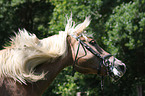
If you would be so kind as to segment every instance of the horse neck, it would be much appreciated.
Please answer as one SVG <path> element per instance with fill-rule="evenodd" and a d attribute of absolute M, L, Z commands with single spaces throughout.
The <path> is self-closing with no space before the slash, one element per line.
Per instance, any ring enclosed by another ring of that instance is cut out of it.
<path fill-rule="evenodd" d="M 45 77 L 46 79 L 47 80 L 43 80 L 36 82 L 38 84 L 35 84 L 43 87 L 40 87 L 40 88 L 44 90 L 51 84 L 55 77 L 59 74 L 61 70 L 68 66 L 72 64 L 73 61 L 71 55 L 68 53 L 66 57 L 65 57 L 61 60 L 58 59 L 57 62 L 56 62 L 49 64 L 44 64 L 45 66 L 44 67 L 46 68 L 42 68 L 48 72 Z M 37 89 L 40 90 L 39 88 Z M 68 63 L 69 61 L 69 65 Z"/>
<path fill-rule="evenodd" d="M 60 72 L 61 70 L 68 66 L 72 65 L 73 61 L 72 55 L 71 48 L 69 44 L 68 42 L 68 52 L 66 56 L 62 59 L 55 60 L 57 61 L 49 64 L 42 64 L 45 66 L 42 66 L 38 69 L 42 69 L 46 71 L 47 73 L 45 77 L 46 80 L 41 80 L 32 84 L 29 85 L 32 87 L 33 87 L 33 88 L 35 92 L 40 92 L 37 94 L 42 94 L 52 82 L 55 78 Z M 31 88 L 29 89 L 26 90 L 32 90 Z"/>

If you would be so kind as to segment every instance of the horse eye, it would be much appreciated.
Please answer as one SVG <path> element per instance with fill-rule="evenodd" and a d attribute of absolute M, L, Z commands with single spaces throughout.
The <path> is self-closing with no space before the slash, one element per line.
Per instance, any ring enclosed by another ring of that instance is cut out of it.
<path fill-rule="evenodd" d="M 92 45 L 95 45 L 97 43 L 93 40 L 92 39 L 89 43 Z"/>

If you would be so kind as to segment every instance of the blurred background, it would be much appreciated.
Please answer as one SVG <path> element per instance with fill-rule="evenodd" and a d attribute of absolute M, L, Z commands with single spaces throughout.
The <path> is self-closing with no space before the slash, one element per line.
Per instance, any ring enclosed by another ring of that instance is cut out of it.
<path fill-rule="evenodd" d="M 41 39 L 58 33 L 58 31 L 64 30 L 66 22 L 66 15 L 69 16 L 72 12 L 73 16 L 73 20 L 78 23 L 82 23 L 86 16 L 91 16 L 91 23 L 86 30 L 89 34 L 93 34 L 94 37 L 99 45 L 108 52 L 114 55 L 119 59 L 124 62 L 127 66 L 127 70 L 124 76 L 117 82 L 111 82 L 109 77 L 105 77 L 104 86 L 104 96 L 145 96 L 145 0 L 0 0 L 0 49 L 3 49 L 3 46 L 8 46 L 11 36 L 18 32 L 18 29 L 22 29 L 24 28 L 31 33 L 35 33 L 39 39 Z M 101 90 L 100 77 L 96 75 L 84 75 L 77 72 L 73 78 L 71 75 L 72 71 L 72 67 L 68 67 L 61 71 L 61 72 L 55 79 L 52 84 L 51 84 L 43 95 L 44 96 L 76 96 L 76 94 L 82 93 L 82 96 L 101 96 Z"/>

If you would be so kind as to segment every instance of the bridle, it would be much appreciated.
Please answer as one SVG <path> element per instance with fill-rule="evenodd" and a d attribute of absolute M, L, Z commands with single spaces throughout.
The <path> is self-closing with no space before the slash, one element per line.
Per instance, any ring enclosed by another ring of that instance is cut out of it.
<path fill-rule="evenodd" d="M 110 54 L 106 55 L 103 57 L 98 53 L 91 48 L 90 46 L 85 43 L 79 38 L 80 36 L 76 37 L 75 37 L 77 41 L 79 41 L 77 50 L 74 63 L 73 66 L 73 74 L 71 75 L 74 75 L 75 71 L 75 67 L 77 63 L 78 60 L 83 57 L 87 55 L 86 49 L 89 51 L 95 56 L 99 58 L 100 58 L 101 62 L 100 60 L 99 67 L 96 69 L 98 70 L 98 74 L 102 73 L 101 72 L 101 67 L 104 66 L 105 66 L 108 72 L 107 72 L 110 77 L 111 73 L 110 68 L 111 66 L 113 69 L 114 63 L 114 62 L 110 65 L 109 66 L 110 62 L 108 59 L 113 55 Z M 86 54 L 82 56 L 77 58 L 79 51 L 80 45 L 81 45 L 85 53 Z M 90 43 L 95 40 L 92 40 L 88 43 Z"/>
<path fill-rule="evenodd" d="M 104 66 L 105 66 L 108 72 L 107 73 L 110 77 L 112 73 L 110 70 L 111 67 L 113 68 L 114 66 L 114 60 L 113 63 L 112 62 L 110 67 L 109 63 L 110 65 L 110 61 L 108 60 L 112 55 L 111 54 L 107 55 L 106 55 L 103 57 L 98 53 L 95 51 L 88 45 L 82 41 L 79 37 L 81 37 L 81 35 L 77 37 L 75 36 L 71 36 L 74 37 L 78 42 L 79 40 L 79 42 L 76 54 L 75 59 L 73 66 L 72 76 L 74 76 L 75 72 L 75 67 L 79 59 L 87 55 L 86 49 L 89 51 L 95 56 L 101 59 L 100 64 L 99 62 L 99 67 L 97 69 L 99 75 L 101 72 L 101 67 Z M 81 45 L 85 53 L 85 55 L 77 58 L 79 51 L 80 45 Z M 103 94 L 104 90 L 104 77 L 102 74 L 101 79 L 101 84 L 102 96 L 105 94 Z M 88 43 L 90 43 L 95 40 L 92 40 Z"/>

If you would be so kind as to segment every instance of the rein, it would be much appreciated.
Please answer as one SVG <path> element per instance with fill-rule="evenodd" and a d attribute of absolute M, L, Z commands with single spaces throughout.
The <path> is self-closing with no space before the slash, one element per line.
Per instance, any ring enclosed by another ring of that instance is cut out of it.
<path fill-rule="evenodd" d="M 95 51 L 89 46 L 81 40 L 79 38 L 80 36 L 77 37 L 75 37 L 79 42 L 76 55 L 75 58 L 75 60 L 73 66 L 72 76 L 74 76 L 75 72 L 75 64 L 77 64 L 77 61 L 81 58 L 87 55 L 86 49 L 92 53 L 92 54 L 101 59 L 101 62 L 99 63 L 99 67 L 97 68 L 98 72 L 99 75 L 101 72 L 101 68 L 103 65 L 107 68 L 109 72 L 108 72 L 110 76 L 111 73 L 109 69 L 109 63 L 108 58 L 109 58 L 113 55 L 110 54 L 103 57 L 98 53 Z M 85 53 L 85 55 L 78 58 L 77 58 L 79 51 L 80 46 L 81 44 Z M 101 79 L 101 86 L 102 96 L 104 96 L 104 77 L 102 74 Z M 111 67 L 115 65 L 113 63 L 113 65 Z"/>

